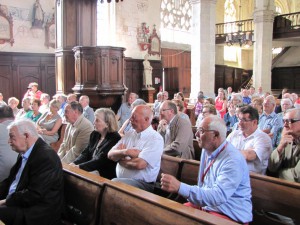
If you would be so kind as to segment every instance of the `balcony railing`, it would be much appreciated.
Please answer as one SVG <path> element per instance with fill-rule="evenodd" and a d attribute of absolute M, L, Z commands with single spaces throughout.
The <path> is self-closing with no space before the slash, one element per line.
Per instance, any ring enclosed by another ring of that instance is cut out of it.
<path fill-rule="evenodd" d="M 239 24 L 243 24 L 239 27 L 241 27 L 241 30 L 239 31 L 246 32 L 252 32 L 254 29 L 253 21 L 252 19 L 248 19 L 248 20 L 235 21 L 226 23 L 222 23 L 216 24 L 216 37 L 221 37 L 231 33 L 233 34 L 238 32 Z"/>
<path fill-rule="evenodd" d="M 282 38 L 295 37 L 299 37 L 300 35 L 300 12 L 295 12 L 297 13 L 283 14 L 275 17 L 274 21 L 273 32 L 273 39 Z"/>
<path fill-rule="evenodd" d="M 274 17 L 273 34 L 273 39 L 283 38 L 296 37 L 300 37 L 300 12 L 295 12 L 297 13 L 284 14 Z M 240 28 L 242 32 L 254 32 L 254 26 L 253 19 L 247 19 L 249 20 L 244 20 L 225 23 L 220 23 L 216 24 L 216 44 L 220 44 L 224 43 L 228 34 L 235 34 L 238 32 L 238 28 L 239 28 L 238 24 L 242 24 Z"/>
<path fill-rule="evenodd" d="M 216 24 L 216 44 L 219 44 L 224 43 L 228 34 L 235 35 L 240 32 L 245 33 L 249 32 L 252 33 L 254 29 L 253 19 L 249 19 L 248 20 L 232 21 L 234 22 L 222 23 Z"/>

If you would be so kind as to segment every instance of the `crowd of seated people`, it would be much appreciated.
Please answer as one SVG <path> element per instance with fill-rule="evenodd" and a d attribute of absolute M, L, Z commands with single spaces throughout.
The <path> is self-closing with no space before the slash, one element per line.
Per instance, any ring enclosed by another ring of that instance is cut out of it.
<path fill-rule="evenodd" d="M 66 123 L 65 135 L 57 153 L 61 161 L 118 182 L 122 182 L 148 191 L 153 192 L 161 161 L 162 154 L 169 155 L 185 159 L 195 159 L 193 143 L 193 124 L 185 111 L 187 104 L 181 92 L 176 94 L 174 99 L 168 100 L 168 92 L 164 91 L 157 94 L 157 100 L 152 108 L 135 93 L 130 93 L 127 102 L 122 104 L 116 115 L 111 109 L 100 108 L 95 111 L 89 107 L 89 101 L 88 96 L 81 96 L 78 101 L 76 94 L 58 94 L 48 101 L 43 101 L 45 106 L 42 113 L 39 109 L 42 101 L 36 98 L 37 94 L 26 95 L 22 101 L 23 110 L 18 109 L 18 99 L 12 97 L 8 99 L 8 105 L 0 98 L 0 106 L 10 107 L 17 119 L 26 118 L 36 123 L 37 135 L 48 145 L 57 141 L 59 136 L 59 128 Z M 256 93 L 254 86 L 234 93 L 229 86 L 227 90 L 219 87 L 217 97 L 206 97 L 203 92 L 199 92 L 194 108 L 190 105 L 188 109 L 197 111 L 196 125 L 198 130 L 196 134 L 199 145 L 213 164 L 215 158 L 225 149 L 231 152 L 238 151 L 242 154 L 236 158 L 240 164 L 236 167 L 241 169 L 243 174 L 249 176 L 249 171 L 262 174 L 277 173 L 280 178 L 300 182 L 300 111 L 298 96 L 287 91 L 282 95 L 280 113 L 275 112 L 276 100 L 274 96 L 263 93 L 260 87 Z M 180 184 L 172 177 L 165 175 L 162 179 L 162 188 L 167 191 L 176 192 L 190 200 L 193 206 L 201 207 L 211 202 L 210 198 L 200 200 L 201 192 L 204 196 L 207 190 L 201 189 L 206 185 L 206 181 L 201 181 L 201 186 L 193 188 Z M 235 221 L 245 223 L 251 221 L 251 217 L 248 213 L 251 207 L 246 208 L 247 212 L 235 212 L 231 214 L 227 209 L 213 205 L 206 209 L 224 214 Z M 245 204 L 249 204 L 249 180 L 244 180 L 239 178 L 236 182 L 247 189 L 240 191 L 238 185 L 232 192 L 247 194 L 243 200 Z M 208 185 L 212 185 L 219 182 L 217 178 L 201 167 L 199 173 L 210 178 Z M 224 204 L 240 204 L 235 198 L 222 199 Z M 47 94 L 40 91 L 40 99 L 47 98 Z M 226 156 L 223 163 L 232 162 Z M 180 189 L 175 190 L 172 182 Z M 244 219 L 236 214 L 243 213 Z M 190 193 L 200 192 L 191 197 Z M 202 162 L 204 158 L 198 159 Z M 233 175 L 238 171 L 234 170 Z"/>

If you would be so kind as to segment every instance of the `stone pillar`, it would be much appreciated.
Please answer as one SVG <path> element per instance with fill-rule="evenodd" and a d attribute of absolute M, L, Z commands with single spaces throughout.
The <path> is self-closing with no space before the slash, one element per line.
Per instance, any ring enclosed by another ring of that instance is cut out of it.
<path fill-rule="evenodd" d="M 272 44 L 274 13 L 274 0 L 256 0 L 255 3 L 256 3 L 253 15 L 254 23 L 254 41 L 255 39 L 254 48 L 253 83 L 256 89 L 261 86 L 264 92 L 271 90 L 271 77 L 272 55 Z"/>
<path fill-rule="evenodd" d="M 190 99 L 197 99 L 197 94 L 200 90 L 204 92 L 205 95 L 210 96 L 214 95 L 215 77 L 215 24 L 216 18 L 215 14 L 216 10 L 216 0 L 190 0 L 192 7 L 193 15 L 192 13 L 193 33 L 193 40 L 191 46 L 191 88 Z"/>

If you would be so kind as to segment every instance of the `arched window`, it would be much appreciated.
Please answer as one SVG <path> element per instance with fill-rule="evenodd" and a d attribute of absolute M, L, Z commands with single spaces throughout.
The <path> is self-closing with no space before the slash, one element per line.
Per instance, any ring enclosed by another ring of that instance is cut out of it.
<path fill-rule="evenodd" d="M 192 9 L 189 0 L 161 0 L 161 28 L 160 32 L 162 41 L 172 42 L 179 43 L 187 44 L 191 44 L 191 25 Z"/>

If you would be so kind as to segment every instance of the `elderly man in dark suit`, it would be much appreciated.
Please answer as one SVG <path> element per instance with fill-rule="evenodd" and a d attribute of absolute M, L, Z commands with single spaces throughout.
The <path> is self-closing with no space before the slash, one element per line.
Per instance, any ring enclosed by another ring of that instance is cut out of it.
<path fill-rule="evenodd" d="M 9 143 L 14 151 L 19 154 L 16 164 L 13 166 L 7 179 L 0 183 L 0 220 L 7 224 L 21 225 L 25 224 L 32 225 L 48 225 L 60 224 L 60 219 L 63 208 L 63 172 L 61 162 L 54 150 L 39 137 L 34 123 L 26 119 L 21 119 L 11 123 L 8 127 L 9 133 Z"/>

